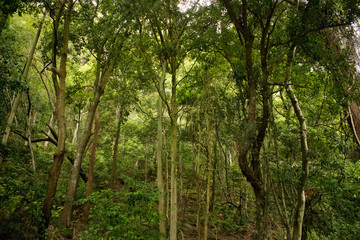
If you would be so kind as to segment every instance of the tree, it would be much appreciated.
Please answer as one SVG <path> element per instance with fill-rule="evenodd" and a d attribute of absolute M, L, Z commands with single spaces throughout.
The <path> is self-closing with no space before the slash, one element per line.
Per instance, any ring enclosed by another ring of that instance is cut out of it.
<path fill-rule="evenodd" d="M 163 149 L 163 101 L 159 95 L 158 99 L 157 114 L 158 121 L 157 128 L 157 145 L 156 149 L 157 167 L 157 184 L 159 191 L 159 205 L 158 207 L 160 219 L 159 220 L 159 229 L 160 233 L 166 236 L 166 222 L 165 218 L 166 214 L 165 209 L 165 188 L 163 172 L 164 167 L 163 166 L 163 153 L 162 155 Z M 159 80 L 159 87 L 158 85 L 159 92 L 163 92 L 163 85 L 165 81 L 166 75 L 166 64 L 164 61 L 162 64 L 162 74 Z"/>
<path fill-rule="evenodd" d="M 31 64 L 34 57 L 35 50 L 41 34 L 43 23 L 45 19 L 46 15 L 44 12 L 43 19 L 40 24 L 36 35 L 28 57 L 26 63 L 24 70 L 21 76 L 21 82 L 26 82 Z M 6 127 L 5 132 L 2 138 L 2 144 L 6 145 L 10 134 L 11 126 L 13 122 L 21 97 L 21 93 L 17 93 L 15 98 L 11 107 L 11 111 L 9 115 Z M 0 154 L 0 170 L 2 165 L 3 158 Z M 31 149 L 31 142 L 30 135 L 28 136 L 30 149 Z M 35 169 L 35 163 L 33 159 L 33 169 Z"/>
<path fill-rule="evenodd" d="M 88 176 L 89 176 L 86 188 L 86 195 L 87 197 L 91 196 L 93 189 L 93 185 L 94 171 L 95 165 L 96 151 L 98 139 L 100 125 L 99 114 L 97 108 L 95 114 L 94 119 L 94 136 L 93 141 L 91 146 L 91 150 L 90 163 L 89 172 Z M 90 204 L 89 202 L 85 204 L 84 211 L 84 217 L 87 221 L 90 213 Z"/>
<path fill-rule="evenodd" d="M 188 24 L 193 16 L 195 5 L 187 11 L 190 16 L 187 19 L 185 14 L 179 11 L 178 7 L 179 1 L 168 1 L 164 2 L 158 1 L 147 15 L 150 23 L 152 34 L 155 39 L 159 51 L 158 55 L 160 64 L 160 69 L 165 69 L 171 74 L 171 96 L 169 101 L 167 96 L 161 87 L 157 89 L 160 97 L 165 104 L 170 120 L 170 139 L 171 143 L 170 178 L 170 222 L 169 239 L 177 239 L 178 204 L 177 167 L 178 169 L 178 115 L 179 111 L 178 107 L 177 98 L 178 74 L 178 70 L 187 54 L 189 50 L 184 45 L 189 39 L 187 35 Z M 155 85 L 161 84 L 161 81 L 165 81 L 165 73 L 162 72 L 161 77 Z M 164 12 L 164 16 L 160 16 L 156 13 L 160 10 Z M 159 183 L 160 197 L 163 185 Z M 158 173 L 163 172 L 159 168 Z M 158 175 L 158 179 L 163 177 Z M 159 206 L 163 210 L 165 207 Z M 160 160 L 159 154 L 158 165 Z M 161 223 L 162 227 L 165 224 Z"/>
<path fill-rule="evenodd" d="M 269 82 L 273 69 L 279 62 L 269 57 L 280 50 L 279 46 L 287 45 L 298 41 L 309 34 L 314 32 L 318 32 L 323 29 L 336 27 L 349 24 L 353 18 L 343 16 L 336 20 L 327 17 L 328 15 L 336 16 L 336 3 L 328 4 L 313 1 L 315 2 L 304 3 L 299 1 L 288 1 L 284 2 L 274 1 L 268 1 L 264 4 L 260 6 L 256 2 L 250 1 L 235 2 L 224 0 L 223 3 L 230 19 L 234 25 L 241 43 L 244 46 L 247 84 L 249 94 L 246 97 L 247 102 L 246 122 L 247 126 L 238 145 L 239 149 L 239 163 L 243 173 L 252 185 L 257 200 L 257 238 L 262 239 L 266 237 L 267 222 L 267 212 L 266 208 L 268 191 L 265 183 L 266 179 L 264 168 L 261 163 L 260 154 L 266 135 L 270 115 L 271 93 L 271 89 Z M 282 24 L 281 18 L 294 16 L 299 21 L 289 21 L 295 25 Z M 260 101 L 262 106 L 261 116 L 257 121 L 258 114 L 257 99 Z M 314 16 L 322 16 L 321 20 L 313 24 L 309 21 Z M 301 231 L 299 226 L 294 226 L 296 238 L 298 239 Z M 278 34 L 282 32 L 282 26 L 288 26 L 286 33 L 285 38 Z M 304 158 L 304 172 L 303 179 L 307 176 L 306 158 Z M 261 70 L 261 75 L 255 74 L 254 70 L 257 65 Z M 331 14 L 324 16 L 321 11 L 326 11 Z M 354 5 L 349 4 L 344 6 L 347 8 Z M 299 202 L 302 197 L 299 191 Z M 287 15 L 285 14 L 295 13 L 295 15 Z M 299 110 L 295 103 L 294 108 Z M 300 121 L 302 114 L 298 115 Z M 291 89 L 288 93 L 292 96 Z M 251 159 L 249 159 L 249 153 L 251 153 Z M 306 202 L 303 201 L 302 208 Z"/>
<path fill-rule="evenodd" d="M 67 1 L 61 2 L 59 10 L 55 12 L 56 16 L 52 15 L 54 26 L 53 31 L 52 54 L 52 68 L 50 69 L 53 73 L 52 77 L 56 95 L 55 109 L 58 126 L 58 137 L 57 146 L 54 155 L 54 160 L 50 170 L 47 184 L 46 197 L 44 201 L 42 210 L 44 218 L 44 224 L 45 230 L 49 225 L 51 217 L 52 201 L 56 192 L 56 188 L 65 154 L 66 126 L 66 118 L 65 111 L 66 113 L 65 98 L 66 79 L 67 69 L 66 67 L 67 63 L 67 54 L 69 41 L 70 27 L 72 11 L 75 2 L 71 0 Z M 59 69 L 56 68 L 57 30 L 62 10 L 65 6 L 68 2 L 67 9 L 65 10 L 64 27 L 62 45 L 60 63 Z"/>
<path fill-rule="evenodd" d="M 65 205 L 62 214 L 62 223 L 66 226 L 70 225 L 72 214 L 72 202 L 75 198 L 77 189 L 80 170 L 85 150 L 91 135 L 91 130 L 95 113 L 101 97 L 110 78 L 123 46 L 130 33 L 127 27 L 122 21 L 128 20 L 126 15 L 120 14 L 126 11 L 126 9 L 119 9 L 113 8 L 114 13 L 120 10 L 117 14 L 111 15 L 108 17 L 114 18 L 109 22 L 109 19 L 103 19 L 99 21 L 97 27 L 95 24 L 95 19 L 97 16 L 97 10 L 92 16 L 92 21 L 89 25 L 95 28 L 102 28 L 105 26 L 101 25 L 105 22 L 111 23 L 111 24 L 102 37 L 103 37 L 103 41 L 98 42 L 93 45 L 90 45 L 90 51 L 94 50 L 96 54 L 97 65 L 96 68 L 96 74 L 93 88 L 94 90 L 94 96 L 90 105 L 84 129 L 81 135 L 79 143 L 77 147 L 71 178 L 67 194 L 68 201 Z M 110 6 L 106 4 L 98 6 L 96 3 L 94 8 L 99 10 L 108 11 Z M 119 25 L 114 25 L 114 21 L 118 21 Z M 105 51 L 109 51 L 108 55 Z M 119 7 L 123 7 L 121 4 Z"/>
<path fill-rule="evenodd" d="M 10 114 L 17 91 L 26 92 L 19 102 L 7 146 L 0 145 L 0 153 L 7 158 L 0 175 L 0 222 L 0 238 L 75 238 L 158 239 L 227 238 L 354 239 L 360 234 L 359 197 L 359 149 L 355 135 L 359 108 L 356 43 L 356 27 L 351 25 L 359 17 L 359 5 L 351 1 L 233 0 L 211 1 L 106 0 L 88 1 L 49 0 L 36 4 L 29 2 L 28 6 L 45 7 L 49 17 L 45 18 L 40 48 L 34 49 L 33 68 L 29 67 L 28 82 L 20 81 L 28 48 L 27 30 L 34 33 L 35 15 L 11 16 L 8 27 L 1 33 L 0 54 L 0 115 Z M 0 118 L 0 126 L 4 134 L 7 118 Z M 36 172 L 32 170 L 31 159 L 36 160 Z M 49 122 L 52 112 L 58 124 Z M 53 144 L 46 147 L 40 143 L 45 141 Z M 79 181 L 80 175 L 87 186 Z"/>

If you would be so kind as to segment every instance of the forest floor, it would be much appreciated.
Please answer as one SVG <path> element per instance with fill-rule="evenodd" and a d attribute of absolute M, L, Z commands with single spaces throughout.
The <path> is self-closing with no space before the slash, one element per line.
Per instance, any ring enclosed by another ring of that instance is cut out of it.
<path fill-rule="evenodd" d="M 220 232 L 210 229 L 209 232 L 209 240 L 252 240 L 252 231 L 245 231 L 240 233 L 236 235 L 231 235 L 225 232 Z M 198 239 L 196 230 L 196 226 L 191 225 L 187 224 L 184 224 L 184 232 L 182 235 L 182 239 L 190 240 L 194 240 Z"/>

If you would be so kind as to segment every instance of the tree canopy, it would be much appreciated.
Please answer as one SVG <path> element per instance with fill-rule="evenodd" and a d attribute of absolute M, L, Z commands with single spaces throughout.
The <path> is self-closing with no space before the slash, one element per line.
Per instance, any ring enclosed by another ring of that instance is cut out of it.
<path fill-rule="evenodd" d="M 1 1 L 0 4 L 0 201 L 0 239 L 289 239 L 357 239 L 360 234 L 360 132 L 359 63 L 358 46 L 360 6 L 355 0 L 265 0 L 213 0 L 209 1 L 171 0 L 96 0 L 92 1 L 74 0 Z"/>

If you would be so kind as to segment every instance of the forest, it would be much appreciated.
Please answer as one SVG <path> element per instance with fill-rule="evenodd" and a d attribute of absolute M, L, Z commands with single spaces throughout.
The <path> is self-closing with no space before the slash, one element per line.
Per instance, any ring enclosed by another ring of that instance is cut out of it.
<path fill-rule="evenodd" d="M 190 240 L 283 239 L 292 240 L 345 239 L 360 239 L 360 32 L 359 28 L 360 4 L 357 0 L 66 0 L 0 0 L 0 239 L 59 239 Z"/>

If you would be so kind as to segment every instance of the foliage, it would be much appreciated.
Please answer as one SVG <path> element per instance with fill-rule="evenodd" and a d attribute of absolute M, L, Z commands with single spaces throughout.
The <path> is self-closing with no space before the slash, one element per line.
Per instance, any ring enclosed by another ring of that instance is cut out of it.
<path fill-rule="evenodd" d="M 96 81 L 106 74 L 110 76 L 98 107 L 100 126 L 95 165 L 93 194 L 86 198 L 86 184 L 81 179 L 74 204 L 75 215 L 70 229 L 63 229 L 60 220 L 73 165 L 65 158 L 53 203 L 54 208 L 48 238 L 70 237 L 84 239 L 159 239 L 158 222 L 163 216 L 159 216 L 157 207 L 159 193 L 156 189 L 157 106 L 159 98 L 163 101 L 163 142 L 162 161 L 167 203 L 170 207 L 171 128 L 171 94 L 176 90 L 178 146 L 177 165 L 178 231 L 185 239 L 196 237 L 197 213 L 200 217 L 200 229 L 204 229 L 205 209 L 210 208 L 209 233 L 218 239 L 238 238 L 247 239 L 253 233 L 259 207 L 251 180 L 239 161 L 239 155 L 244 147 L 250 149 L 245 156 L 249 161 L 248 169 L 259 167 L 265 194 L 264 206 L 268 207 L 269 238 L 281 239 L 293 225 L 303 161 L 299 121 L 286 89 L 290 82 L 307 126 L 309 176 L 305 185 L 306 203 L 303 228 L 303 239 L 357 239 L 360 234 L 360 160 L 360 152 L 353 135 L 347 111 L 349 102 L 359 102 L 357 24 L 360 8 L 356 1 L 226 1 L 189 1 L 100 0 L 96 1 L 75 1 L 70 29 L 66 82 L 66 157 L 73 157 L 79 143 L 73 140 L 78 132 L 84 132 L 87 110 L 95 96 L 93 90 L 100 86 Z M 41 209 L 56 142 L 57 127 L 50 119 L 55 101 L 55 90 L 50 67 L 53 38 L 53 18 L 60 13 L 56 57 L 60 57 L 64 17 L 58 7 L 64 1 L 1 1 L 0 12 L 7 16 L 28 6 L 31 14 L 14 15 L 10 17 L 6 28 L 0 27 L 0 127 L 2 135 L 17 92 L 24 92 L 17 110 L 8 145 L 0 144 L 0 155 L 4 160 L 0 175 L 0 239 L 36 239 L 38 230 L 42 225 Z M 42 11 L 43 5 L 49 11 L 27 82 L 21 82 L 21 76 L 37 22 L 36 13 Z M 113 169 L 114 143 L 119 122 L 120 127 L 115 184 L 111 186 L 109 176 Z M 94 139 L 91 135 L 85 150 L 82 170 L 88 174 L 90 150 Z M 90 203 L 90 219 L 83 219 L 83 205 Z M 163 66 L 165 70 L 164 92 L 160 92 L 158 84 L 163 72 Z M 255 111 L 253 124 L 249 122 L 249 107 L 252 103 Z M 34 171 L 30 169 L 31 151 L 38 168 Z M 42 142 L 50 136 L 54 141 L 48 146 Z M 34 143 L 29 146 L 26 140 L 29 132 Z M 264 136 L 251 137 L 252 132 L 257 134 L 262 131 Z M 206 183 L 210 182 L 211 192 L 207 193 Z M 243 20 L 247 19 L 237 26 L 236 20 Z M 205 205 L 210 194 L 210 206 Z M 48 124 L 55 133 L 48 132 Z M 268 103 L 269 113 L 265 111 Z"/>
<path fill-rule="evenodd" d="M 32 239 L 36 238 L 38 228 L 42 223 L 41 209 L 42 205 L 41 199 L 44 197 L 45 191 L 45 185 L 46 175 L 44 175 L 45 169 L 40 168 L 38 174 L 29 169 L 30 163 L 30 156 L 27 150 L 24 146 L 17 144 L 13 144 L 6 147 L 9 153 L 6 157 L 6 164 L 0 177 L 0 222 L 2 223 L 0 227 L 0 239 Z M 37 164 L 40 166 L 45 166 L 47 156 L 36 150 Z"/>
<path fill-rule="evenodd" d="M 113 190 L 107 189 L 97 192 L 90 196 L 90 202 L 92 203 L 92 207 L 90 215 L 90 223 L 88 229 L 82 233 L 82 239 L 96 239 L 100 236 L 105 239 L 159 239 L 159 234 L 156 228 L 157 226 L 158 217 L 156 209 L 156 201 L 157 197 L 156 192 L 151 185 L 147 185 L 134 181 L 124 183 L 130 189 L 121 189 L 120 191 L 114 192 Z M 87 200 L 86 199 L 78 201 L 82 202 Z"/>

